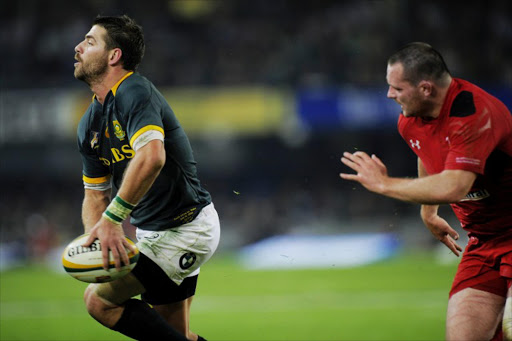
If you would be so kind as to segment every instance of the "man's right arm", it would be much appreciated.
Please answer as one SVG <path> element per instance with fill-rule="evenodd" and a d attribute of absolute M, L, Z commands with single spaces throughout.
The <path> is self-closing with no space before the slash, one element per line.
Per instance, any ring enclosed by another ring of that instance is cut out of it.
<path fill-rule="evenodd" d="M 84 227 L 85 234 L 90 232 L 90 231 L 100 219 L 104 211 L 105 211 L 111 200 L 111 189 L 106 190 L 102 191 L 99 190 L 85 189 L 84 198 L 82 208 L 82 220 Z"/>

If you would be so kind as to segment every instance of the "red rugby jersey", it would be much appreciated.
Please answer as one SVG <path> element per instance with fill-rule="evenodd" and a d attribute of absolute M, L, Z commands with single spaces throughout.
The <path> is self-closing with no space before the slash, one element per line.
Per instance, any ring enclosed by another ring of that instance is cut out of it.
<path fill-rule="evenodd" d="M 512 115 L 503 103 L 475 85 L 463 80 L 454 78 L 449 88 L 439 117 L 433 120 L 425 120 L 421 118 L 399 116 L 398 130 L 409 146 L 421 160 L 428 174 L 436 174 L 446 169 L 471 171 L 478 174 L 469 194 L 461 201 L 451 205 L 463 228 L 468 231 L 480 235 L 496 235 L 508 231 L 512 232 Z"/>

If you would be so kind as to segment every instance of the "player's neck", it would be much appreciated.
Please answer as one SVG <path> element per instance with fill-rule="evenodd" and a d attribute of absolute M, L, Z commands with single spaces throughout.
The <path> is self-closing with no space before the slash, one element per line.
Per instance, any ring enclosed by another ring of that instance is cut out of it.
<path fill-rule="evenodd" d="M 104 76 L 99 81 L 95 83 L 90 85 L 91 89 L 96 96 L 96 99 L 103 105 L 105 99 L 107 95 L 114 86 L 116 84 L 128 73 L 131 72 L 120 68 L 113 68 L 106 72 Z"/>
<path fill-rule="evenodd" d="M 432 106 L 431 113 L 432 114 L 428 115 L 430 119 L 434 119 L 438 117 L 441 113 L 441 111 L 443 108 L 446 98 L 448 92 L 450 87 L 452 78 L 450 77 L 449 81 L 447 82 L 447 86 L 441 87 L 436 88 L 436 93 L 434 98 L 432 102 Z"/>

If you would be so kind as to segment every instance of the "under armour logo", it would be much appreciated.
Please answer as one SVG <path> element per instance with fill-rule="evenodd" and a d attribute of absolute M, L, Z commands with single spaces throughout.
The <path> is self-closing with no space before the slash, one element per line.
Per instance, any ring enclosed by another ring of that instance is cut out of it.
<path fill-rule="evenodd" d="M 411 147 L 414 148 L 421 149 L 420 145 L 420 141 L 418 140 L 414 141 L 411 139 L 410 138 Z"/>
<path fill-rule="evenodd" d="M 182 255 L 179 261 L 180 267 L 183 269 L 187 269 L 189 268 L 195 263 L 196 259 L 197 258 L 195 254 L 191 252 L 189 252 Z"/>

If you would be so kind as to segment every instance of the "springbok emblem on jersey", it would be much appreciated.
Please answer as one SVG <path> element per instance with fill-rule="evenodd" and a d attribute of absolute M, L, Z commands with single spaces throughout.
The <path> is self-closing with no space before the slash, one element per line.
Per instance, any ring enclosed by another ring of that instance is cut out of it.
<path fill-rule="evenodd" d="M 115 136 L 121 141 L 125 138 L 126 134 L 123 130 L 120 124 L 117 120 L 114 120 L 113 122 L 114 132 Z"/>
<path fill-rule="evenodd" d="M 421 149 L 420 145 L 420 141 L 418 140 L 414 141 L 413 139 L 410 139 L 411 146 L 413 149 L 416 148 L 419 149 L 417 150 Z"/>
<path fill-rule="evenodd" d="M 91 131 L 91 142 L 90 140 L 91 149 L 94 149 L 98 147 L 97 145 L 99 140 L 99 132 Z"/>

